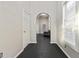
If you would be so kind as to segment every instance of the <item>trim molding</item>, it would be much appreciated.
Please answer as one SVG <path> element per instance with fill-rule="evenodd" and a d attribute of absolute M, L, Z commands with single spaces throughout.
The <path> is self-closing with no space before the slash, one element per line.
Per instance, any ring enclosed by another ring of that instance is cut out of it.
<path fill-rule="evenodd" d="M 60 48 L 67 56 L 69 58 L 71 58 L 65 50 L 57 43 L 56 43 Z"/>
<path fill-rule="evenodd" d="M 52 45 L 53 43 L 57 44 L 57 42 L 50 42 Z"/>
<path fill-rule="evenodd" d="M 33 43 L 38 43 L 36 42 L 30 42 Z"/>
<path fill-rule="evenodd" d="M 19 52 L 19 54 L 18 52 L 16 56 L 13 57 L 15 58 L 19 56 L 24 50 L 25 47 L 23 47 Z M 29 44 L 29 43 L 25 46 L 27 47 Z"/>
<path fill-rule="evenodd" d="M 13 57 L 16 58 L 25 50 L 23 49 L 21 50 L 20 51 L 20 52 L 16 54 L 17 55 Z"/>

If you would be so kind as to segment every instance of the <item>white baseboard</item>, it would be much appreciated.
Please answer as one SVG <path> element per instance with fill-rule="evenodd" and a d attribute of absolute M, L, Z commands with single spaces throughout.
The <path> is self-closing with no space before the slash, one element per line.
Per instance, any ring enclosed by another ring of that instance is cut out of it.
<path fill-rule="evenodd" d="M 17 53 L 17 54 L 14 58 L 18 57 L 24 50 L 25 47 L 23 47 L 22 50 L 21 49 L 19 53 Z M 27 47 L 29 44 L 29 43 L 25 46 Z"/>
<path fill-rule="evenodd" d="M 60 45 L 56 43 L 60 48 L 67 56 L 69 58 L 71 58 L 68 54 Z"/>
<path fill-rule="evenodd" d="M 50 42 L 51 44 L 55 44 L 53 43 L 58 44 L 55 42 Z"/>
<path fill-rule="evenodd" d="M 19 53 L 18 52 L 16 56 L 13 57 L 16 58 L 25 50 L 23 48 Z"/>
<path fill-rule="evenodd" d="M 33 43 L 38 43 L 36 42 L 30 42 Z"/>

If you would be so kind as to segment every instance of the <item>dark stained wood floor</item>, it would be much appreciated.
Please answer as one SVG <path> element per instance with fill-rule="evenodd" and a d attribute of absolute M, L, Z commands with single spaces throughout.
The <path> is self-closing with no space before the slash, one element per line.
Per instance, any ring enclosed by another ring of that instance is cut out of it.
<path fill-rule="evenodd" d="M 50 39 L 46 37 L 44 37 L 44 36 L 39 34 L 38 36 L 37 34 L 37 43 L 36 44 L 32 43 L 29 44 L 24 50 L 17 58 L 67 58 L 67 57 L 63 52 L 57 45 L 58 44 L 50 44 L 49 41 L 50 43 Z"/>

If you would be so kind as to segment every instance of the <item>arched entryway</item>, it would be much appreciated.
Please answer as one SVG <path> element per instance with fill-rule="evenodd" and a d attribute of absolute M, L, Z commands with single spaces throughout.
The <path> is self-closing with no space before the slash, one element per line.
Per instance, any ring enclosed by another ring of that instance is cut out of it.
<path fill-rule="evenodd" d="M 45 31 L 46 33 L 49 29 L 49 15 L 47 13 L 43 12 L 41 14 L 40 12 L 37 16 L 38 28 L 38 32 L 36 33 L 43 34 Z"/>
<path fill-rule="evenodd" d="M 43 12 L 38 14 L 36 19 L 37 21 L 37 35 L 41 35 L 46 38 L 48 38 L 49 42 L 50 40 L 50 25 L 49 21 L 50 17 L 48 13 Z"/>

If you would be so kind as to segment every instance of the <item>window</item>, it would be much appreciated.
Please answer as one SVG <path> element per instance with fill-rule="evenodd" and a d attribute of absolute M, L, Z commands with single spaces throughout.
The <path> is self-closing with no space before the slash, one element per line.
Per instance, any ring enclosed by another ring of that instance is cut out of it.
<path fill-rule="evenodd" d="M 64 39 L 66 43 L 66 45 L 69 45 L 71 47 L 75 47 L 75 27 L 74 29 L 75 25 L 75 22 L 74 24 L 75 20 L 76 11 L 75 8 L 76 10 L 75 5 L 75 1 L 70 1 L 64 4 L 64 10 L 63 8 L 64 14 L 64 20 L 63 18 L 64 24 L 63 23 L 64 27 Z"/>

